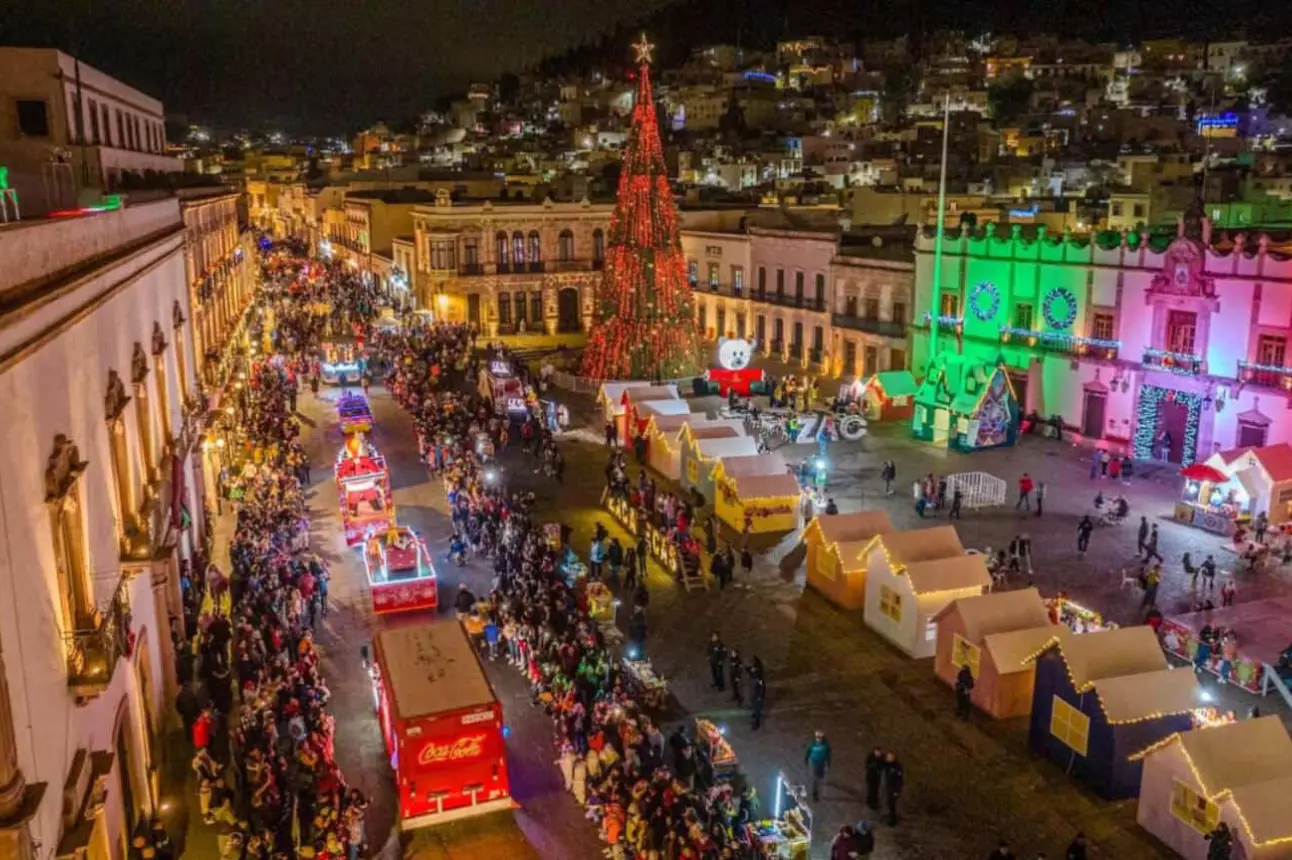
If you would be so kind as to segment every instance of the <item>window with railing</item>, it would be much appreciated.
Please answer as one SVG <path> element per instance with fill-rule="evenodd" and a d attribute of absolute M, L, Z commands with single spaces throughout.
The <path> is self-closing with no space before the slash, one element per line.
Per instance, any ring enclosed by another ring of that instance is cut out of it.
<path fill-rule="evenodd" d="M 785 294 L 785 273 L 783 269 L 777 269 L 776 276 L 776 300 L 779 302 L 784 300 Z"/>
<path fill-rule="evenodd" d="M 795 271 L 795 299 L 796 303 L 801 305 L 805 294 L 804 290 L 805 276 L 802 271 Z"/>
<path fill-rule="evenodd" d="M 1197 317 L 1195 312 L 1173 310 L 1169 312 L 1166 333 L 1166 351 L 1183 354 L 1191 354 L 1195 352 L 1195 344 Z"/>
<path fill-rule="evenodd" d="M 1268 335 L 1261 335 L 1258 341 L 1257 360 L 1260 365 L 1285 367 L 1287 339 L 1283 337 Z"/>
<path fill-rule="evenodd" d="M 475 266 L 479 264 L 479 251 L 477 239 L 471 238 L 464 241 L 463 249 L 464 261 L 467 266 Z"/>
<path fill-rule="evenodd" d="M 515 231 L 512 236 L 512 262 L 516 267 L 520 267 L 524 265 L 526 260 L 525 249 L 525 237 L 523 233 L 519 231 Z"/>
<path fill-rule="evenodd" d="M 905 303 L 895 301 L 892 305 L 892 322 L 899 324 L 904 325 L 908 322 L 907 307 Z"/>
<path fill-rule="evenodd" d="M 562 262 L 568 262 L 574 260 L 575 256 L 574 243 L 574 235 L 571 230 L 567 229 L 561 231 L 558 238 L 558 260 Z"/>
<path fill-rule="evenodd" d="M 863 308 L 864 308 L 863 318 L 870 320 L 878 320 L 880 316 L 880 301 L 878 297 L 867 297 L 864 302 Z"/>
<path fill-rule="evenodd" d="M 757 272 L 757 288 L 760 298 L 766 295 L 766 267 L 760 266 Z"/>
<path fill-rule="evenodd" d="M 822 273 L 815 274 L 815 301 L 818 308 L 824 307 L 826 300 L 826 276 Z"/>
<path fill-rule="evenodd" d="M 1103 340 L 1110 340 L 1114 339 L 1115 326 L 1115 320 L 1114 315 L 1110 313 L 1097 312 L 1093 315 L 1091 329 L 1091 336 L 1096 339 Z"/>
<path fill-rule="evenodd" d="M 605 252 L 605 242 L 604 231 L 600 228 L 596 228 L 593 233 L 593 260 L 598 263 L 604 260 Z"/>
<path fill-rule="evenodd" d="M 528 235 L 528 259 L 531 264 L 537 264 L 541 263 L 543 259 L 541 237 L 538 231 L 530 231 Z"/>
<path fill-rule="evenodd" d="M 698 285 L 699 269 L 698 261 L 694 260 L 689 260 L 687 264 L 688 276 L 688 281 L 693 288 Z"/>
<path fill-rule="evenodd" d="M 819 353 L 823 351 L 824 347 L 824 329 L 820 326 L 814 326 L 813 331 L 812 345 L 814 350 Z"/>
<path fill-rule="evenodd" d="M 509 264 L 509 244 L 506 232 L 500 232 L 496 234 L 495 241 L 496 261 L 497 265 L 506 268 Z"/>
<path fill-rule="evenodd" d="M 511 323 L 511 300 L 510 293 L 506 292 L 499 292 L 497 300 L 498 306 L 498 317 L 500 326 L 509 326 Z"/>
<path fill-rule="evenodd" d="M 1019 303 L 1015 305 L 1013 317 L 1015 327 L 1021 329 L 1031 329 L 1033 324 L 1033 305 L 1028 303 Z"/>
<path fill-rule="evenodd" d="M 530 294 L 530 319 L 535 323 L 541 323 L 544 317 L 542 292 L 535 292 Z"/>
<path fill-rule="evenodd" d="M 720 274 L 720 265 L 717 263 L 709 263 L 707 267 L 707 278 L 710 291 L 715 291 L 719 288 Z"/>
<path fill-rule="evenodd" d="M 743 293 L 743 267 L 732 265 L 731 270 L 732 286 L 734 295 L 739 296 Z"/>

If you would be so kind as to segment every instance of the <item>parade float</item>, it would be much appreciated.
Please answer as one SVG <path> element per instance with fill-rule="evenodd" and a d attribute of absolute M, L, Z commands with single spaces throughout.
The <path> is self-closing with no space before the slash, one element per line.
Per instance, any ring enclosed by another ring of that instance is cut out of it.
<path fill-rule="evenodd" d="M 1155 633 L 1146 625 L 1079 635 L 1057 634 L 1026 659 L 1036 664 L 1028 743 L 1036 753 L 1048 759 L 1108 800 L 1132 798 L 1140 791 L 1141 753 L 1179 732 L 1193 728 L 1196 710 L 1204 700 L 1195 672 L 1171 670 Z"/>
<path fill-rule="evenodd" d="M 449 821 L 513 808 L 505 746 L 506 731 L 501 705 L 460 622 L 446 619 L 382 630 L 375 639 L 375 661 L 364 660 L 370 677 L 377 716 L 396 783 L 399 825 L 405 830 L 437 825 Z"/>
<path fill-rule="evenodd" d="M 342 524 L 347 546 L 355 546 L 370 533 L 383 534 L 394 524 L 395 508 L 392 497 L 389 471 L 384 457 L 363 439 L 361 433 L 349 437 L 339 454 L 335 466 L 335 478 L 338 489 Z"/>
<path fill-rule="evenodd" d="M 865 580 L 869 557 L 868 548 L 876 537 L 895 531 L 890 515 L 885 510 L 868 510 L 853 513 L 815 516 L 808 524 L 803 534 L 803 541 L 806 546 L 806 583 L 841 608 L 849 610 L 863 609 L 865 602 Z"/>
<path fill-rule="evenodd" d="M 1015 444 L 1018 432 L 1020 409 L 1012 384 L 1003 364 L 985 362 L 955 353 L 940 353 L 931 362 L 927 373 L 916 392 L 911 422 L 912 434 L 916 439 L 958 451 L 973 451 Z"/>
<path fill-rule="evenodd" d="M 370 590 L 373 610 L 377 614 L 435 609 L 438 605 L 438 582 L 432 559 L 423 539 L 409 527 L 394 525 L 382 534 L 374 531 L 365 540 L 363 546 L 363 560 Z"/>
<path fill-rule="evenodd" d="M 1003 719 L 1028 715 L 1032 706 L 1035 671 L 1034 663 L 1024 661 L 1062 630 L 1052 624 L 1045 604 L 1035 587 L 987 594 L 955 600 L 933 617 L 937 627 L 934 673 L 953 688 L 963 667 L 968 666 L 975 681 L 971 694 L 971 703 L 994 719 Z"/>
<path fill-rule="evenodd" d="M 981 595 L 991 588 L 991 578 L 983 555 L 965 553 L 953 526 L 890 533 L 877 538 L 869 551 L 866 579 L 865 623 L 912 658 L 934 657 L 937 644 L 936 615 L 955 599 Z"/>
<path fill-rule="evenodd" d="M 365 366 L 362 354 L 355 344 L 326 342 L 322 344 L 319 364 L 320 378 L 327 385 L 351 385 L 360 383 Z"/>
<path fill-rule="evenodd" d="M 717 393 L 726 398 L 733 390 L 737 395 L 748 398 L 756 394 L 766 394 L 765 371 L 749 367 L 755 352 L 757 342 L 723 337 L 718 340 L 716 355 L 717 367 L 712 367 L 705 371 L 703 378 L 705 393 Z"/>
<path fill-rule="evenodd" d="M 502 417 L 523 417 L 528 413 L 526 387 L 523 382 L 514 372 L 512 363 L 509 359 L 493 358 L 486 362 L 479 372 L 477 391 L 481 397 L 489 400 L 493 405 L 495 415 Z"/>
<path fill-rule="evenodd" d="M 808 860 L 811 854 L 813 815 L 807 804 L 808 793 L 805 786 L 791 783 L 783 771 L 778 771 L 771 818 L 748 823 L 748 834 L 760 860 Z"/>
<path fill-rule="evenodd" d="M 373 425 L 373 419 L 367 398 L 361 394 L 344 391 L 337 402 L 338 420 L 343 434 L 348 435 L 371 432 Z"/>
<path fill-rule="evenodd" d="M 1227 824 L 1233 840 L 1233 857 L 1249 860 L 1286 860 L 1292 840 L 1292 796 L 1288 792 L 1292 761 L 1292 741 L 1278 716 L 1265 716 L 1182 732 L 1144 753 L 1136 816 L 1137 823 L 1184 859 L 1201 860 L 1211 857 L 1209 836 L 1223 823 Z"/>

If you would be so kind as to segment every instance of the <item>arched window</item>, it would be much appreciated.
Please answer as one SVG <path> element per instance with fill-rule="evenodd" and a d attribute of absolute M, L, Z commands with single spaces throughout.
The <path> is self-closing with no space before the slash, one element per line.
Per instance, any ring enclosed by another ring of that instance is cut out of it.
<path fill-rule="evenodd" d="M 541 239 L 540 234 L 536 231 L 530 231 L 528 235 L 528 246 L 529 260 L 531 264 L 541 263 L 543 258 L 541 250 Z"/>
<path fill-rule="evenodd" d="M 496 235 L 496 250 L 497 264 L 501 266 L 506 266 L 509 262 L 509 257 L 508 238 L 505 232 L 500 231 Z"/>
<path fill-rule="evenodd" d="M 604 259 L 605 245 L 604 231 L 598 227 L 593 233 L 593 257 L 594 261 L 600 261 Z"/>
<path fill-rule="evenodd" d="M 526 259 L 525 254 L 525 238 L 523 233 L 518 230 L 513 233 L 512 238 L 512 252 L 513 262 L 515 266 L 519 267 L 524 265 Z"/>
<path fill-rule="evenodd" d="M 45 494 L 51 517 L 51 529 L 63 624 L 67 631 L 91 629 L 95 624 L 95 612 L 84 532 L 84 515 L 81 503 L 79 481 L 88 464 L 80 460 L 77 446 L 66 436 L 59 434 L 54 438 L 54 449 L 48 461 L 45 476 Z"/>
<path fill-rule="evenodd" d="M 140 534 L 130 458 L 126 434 L 125 409 L 131 398 L 127 395 L 125 385 L 116 370 L 110 370 L 105 401 L 105 414 L 109 438 L 109 447 L 112 470 L 120 511 L 120 537 L 123 557 L 134 557 L 135 553 L 144 551 L 146 547 L 139 545 L 148 538 Z"/>
<path fill-rule="evenodd" d="M 574 234 L 570 229 L 560 231 L 558 243 L 558 252 L 559 260 L 563 262 L 573 261 L 574 257 Z"/>

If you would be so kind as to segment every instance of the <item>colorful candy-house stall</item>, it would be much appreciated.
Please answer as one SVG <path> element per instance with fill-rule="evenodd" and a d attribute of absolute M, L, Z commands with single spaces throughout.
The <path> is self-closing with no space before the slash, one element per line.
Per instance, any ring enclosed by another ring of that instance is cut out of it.
<path fill-rule="evenodd" d="M 355 546 L 370 533 L 383 534 L 394 524 L 395 512 L 391 491 L 389 472 L 383 456 L 363 440 L 361 433 L 348 438 L 338 457 L 335 467 L 335 477 L 338 488 L 342 523 L 347 546 Z"/>
<path fill-rule="evenodd" d="M 889 514 L 883 510 L 869 510 L 845 514 L 816 516 L 810 521 L 803 534 L 803 540 L 806 546 L 806 582 L 840 608 L 851 610 L 862 609 L 865 603 L 865 579 L 869 556 L 866 550 L 875 537 L 893 532 L 894 528 Z"/>
<path fill-rule="evenodd" d="M 360 394 L 344 391 L 337 402 L 338 419 L 342 432 L 346 435 L 358 433 L 370 433 L 373 426 L 373 419 L 367 398 Z"/>
<path fill-rule="evenodd" d="M 1282 443 L 1258 448 L 1248 447 L 1219 452 L 1207 459 L 1204 465 L 1225 477 L 1223 482 L 1214 481 L 1204 486 L 1202 482 L 1186 481 L 1186 501 L 1192 484 L 1197 484 L 1197 498 L 1191 500 L 1198 512 L 1193 521 L 1195 525 L 1225 534 L 1232 534 L 1232 525 L 1226 530 L 1224 521 L 1243 523 L 1263 512 L 1275 526 L 1292 520 L 1292 445 Z M 1209 517 L 1219 520 L 1214 526 Z"/>
<path fill-rule="evenodd" d="M 435 609 L 438 605 L 438 582 L 432 559 L 423 539 L 410 528 L 396 525 L 383 534 L 372 533 L 363 543 L 363 560 L 372 597 L 373 611 L 378 614 Z"/>
<path fill-rule="evenodd" d="M 620 394 L 620 403 L 614 419 L 621 444 L 629 445 L 636 425 L 637 412 L 646 404 L 667 401 L 680 401 L 681 399 L 677 386 L 672 384 L 627 388 Z M 666 409 L 679 407 L 662 407 Z"/>
<path fill-rule="evenodd" d="M 791 474 L 784 473 L 777 475 L 756 475 L 736 476 L 725 481 L 719 487 L 715 501 L 715 512 L 719 519 L 735 531 L 759 534 L 791 531 L 799 526 L 799 511 L 802 493 L 796 478 Z"/>
<path fill-rule="evenodd" d="M 725 730 L 707 719 L 698 716 L 695 720 L 695 735 L 698 751 L 707 758 L 712 767 L 715 779 L 728 778 L 737 773 L 739 764 L 736 754 L 725 736 Z"/>
<path fill-rule="evenodd" d="M 910 419 L 914 412 L 914 400 L 919 386 L 909 370 L 894 370 L 875 373 L 866 381 L 861 395 L 866 418 L 873 421 L 904 420 Z"/>
<path fill-rule="evenodd" d="M 462 626 L 455 620 L 446 619 L 413 626 L 400 626 L 381 631 L 375 639 L 375 662 L 369 666 L 377 714 L 396 780 L 400 827 L 405 830 L 436 825 L 449 821 L 514 808 L 510 793 L 502 707 Z"/>
<path fill-rule="evenodd" d="M 982 362 L 960 354 L 942 353 L 935 357 L 915 395 L 911 427 L 914 438 L 953 450 L 972 451 L 1014 444 L 1017 436 L 1020 410 L 1009 376 L 1002 364 Z"/>
<path fill-rule="evenodd" d="M 1051 624 L 1045 604 L 1035 588 L 992 593 L 955 600 L 934 617 L 937 627 L 937 647 L 935 657 L 935 673 L 953 688 L 963 667 L 968 666 L 975 680 L 970 699 L 976 707 L 997 719 L 1024 716 L 1031 711 L 1034 683 L 1034 664 L 1023 661 L 1054 637 L 1057 629 Z"/>
<path fill-rule="evenodd" d="M 748 823 L 748 835 L 760 859 L 767 860 L 808 860 L 811 854 L 813 815 L 807 803 L 808 793 L 805 786 L 791 783 L 782 770 L 778 772 L 771 818 Z"/>
<path fill-rule="evenodd" d="M 983 555 L 966 555 L 953 526 L 944 526 L 905 532 L 895 532 L 876 538 L 870 550 L 866 578 L 866 599 L 863 616 L 866 624 L 913 658 L 934 657 L 937 643 L 936 615 L 950 602 L 959 598 L 981 595 L 990 588 L 992 580 Z"/>
<path fill-rule="evenodd" d="M 713 499 L 713 472 L 722 457 L 750 457 L 758 455 L 758 441 L 748 436 L 700 439 L 685 434 L 681 453 L 682 471 L 681 483 L 685 488 L 698 491 L 707 499 Z"/>
<path fill-rule="evenodd" d="M 1231 857 L 1249 860 L 1288 860 L 1292 855 L 1292 742 L 1278 716 L 1266 716 L 1204 728 L 1196 728 L 1172 736 L 1142 753 L 1143 767 L 1136 818 L 1137 823 L 1185 860 L 1209 860 L 1211 844 L 1207 837 L 1223 822 L 1227 824 L 1234 844 Z"/>
<path fill-rule="evenodd" d="M 1193 672 L 1170 670 L 1154 632 L 1146 625 L 1084 634 L 1055 636 L 1028 659 L 1035 662 L 1036 671 L 1029 737 L 1030 747 L 1109 800 L 1137 796 L 1140 787 L 1141 761 L 1136 755 L 1193 725 L 1194 711 L 1201 703 L 1201 689 Z"/>

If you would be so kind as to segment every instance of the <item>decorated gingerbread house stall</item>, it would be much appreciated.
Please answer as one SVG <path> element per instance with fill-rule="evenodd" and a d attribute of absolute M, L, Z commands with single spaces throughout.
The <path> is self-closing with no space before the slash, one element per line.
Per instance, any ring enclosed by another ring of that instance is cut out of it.
<path fill-rule="evenodd" d="M 1292 741 L 1278 716 L 1267 716 L 1181 732 L 1144 752 L 1136 822 L 1186 860 L 1208 860 L 1211 844 L 1207 837 L 1223 822 L 1227 824 L 1235 844 L 1232 856 L 1255 860 L 1287 860 L 1292 857 Z"/>
<path fill-rule="evenodd" d="M 801 493 L 797 480 L 789 473 L 769 475 L 752 475 L 736 476 L 727 480 L 719 491 L 715 504 L 716 512 L 720 520 L 738 532 L 748 531 L 753 534 L 787 532 L 798 527 Z"/>
<path fill-rule="evenodd" d="M 878 536 L 867 549 L 866 598 L 864 609 L 864 623 L 913 658 L 932 657 L 936 651 L 937 627 L 933 620 L 937 613 L 953 600 L 982 594 L 991 587 L 991 578 L 982 554 L 966 554 L 953 526 L 933 527 Z"/>
<path fill-rule="evenodd" d="M 865 382 L 861 395 L 866 418 L 873 421 L 906 420 L 912 417 L 914 409 L 914 399 L 919 386 L 909 370 L 895 370 L 875 373 Z"/>
<path fill-rule="evenodd" d="M 603 420 L 613 420 L 623 412 L 623 392 L 633 388 L 646 388 L 651 386 L 650 381 L 608 381 L 601 384 L 598 390 L 595 403 L 601 408 Z"/>
<path fill-rule="evenodd" d="M 846 514 L 815 516 L 805 529 L 803 539 L 806 546 L 806 582 L 839 607 L 849 610 L 861 609 L 865 603 L 865 581 L 869 555 L 866 551 L 875 537 L 893 532 L 895 528 L 886 510 L 869 510 Z"/>
<path fill-rule="evenodd" d="M 1034 664 L 1026 660 L 1057 634 L 1058 629 L 1051 623 L 1046 605 L 1035 587 L 1018 590 L 992 593 L 955 600 L 933 617 L 937 625 L 936 675 L 953 687 L 962 668 L 968 665 L 976 681 L 970 697 L 974 705 L 994 718 L 1001 719 L 1026 715 L 1031 710 L 1035 675 Z"/>
<path fill-rule="evenodd" d="M 638 411 L 643 405 L 661 402 L 682 402 L 676 384 L 635 387 L 624 390 L 620 397 L 620 404 L 615 416 L 616 425 L 621 443 L 628 444 L 632 437 Z"/>
<path fill-rule="evenodd" d="M 1019 404 L 1003 363 L 989 363 L 956 353 L 940 353 L 930 364 L 927 374 L 916 392 L 911 428 L 914 438 L 953 450 L 972 451 L 1014 444 L 1017 436 L 1019 420 Z"/>
<path fill-rule="evenodd" d="M 1057 634 L 1028 659 L 1035 662 L 1036 670 L 1029 739 L 1032 749 L 1108 799 L 1130 798 L 1139 793 L 1142 762 L 1139 754 L 1174 734 L 1193 728 L 1195 710 L 1202 704 L 1201 691 L 1194 672 L 1170 669 L 1153 630 L 1145 625 L 1076 635 Z"/>

